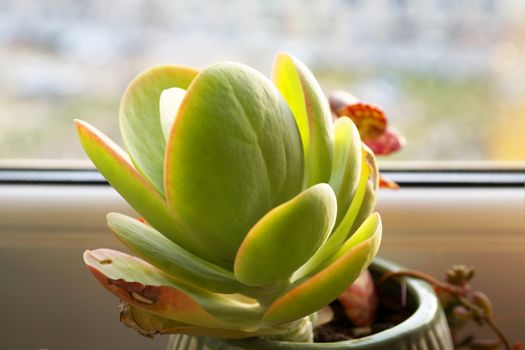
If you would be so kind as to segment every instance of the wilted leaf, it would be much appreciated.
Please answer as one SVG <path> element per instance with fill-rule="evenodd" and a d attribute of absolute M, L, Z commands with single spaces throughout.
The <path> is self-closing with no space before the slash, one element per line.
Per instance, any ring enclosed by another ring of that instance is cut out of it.
<path fill-rule="evenodd" d="M 92 251 L 86 251 L 83 259 L 90 270 L 103 286 L 126 303 L 137 307 L 148 312 L 176 321 L 203 327 L 249 330 L 255 327 L 260 317 L 259 306 L 255 303 L 241 302 L 221 294 L 214 293 L 177 281 L 148 263 L 142 260 L 120 252 L 108 249 L 99 249 Z"/>

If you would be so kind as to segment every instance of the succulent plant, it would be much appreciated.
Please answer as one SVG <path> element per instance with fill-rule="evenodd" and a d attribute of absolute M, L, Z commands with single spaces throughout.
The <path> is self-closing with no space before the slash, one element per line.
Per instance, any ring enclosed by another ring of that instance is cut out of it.
<path fill-rule="evenodd" d="M 179 333 L 227 338 L 243 338 L 259 336 L 298 341 L 312 341 L 312 321 L 316 311 L 333 300 L 365 270 L 378 250 L 381 237 L 381 222 L 378 213 L 373 213 L 379 177 L 374 155 L 361 141 L 354 123 L 347 117 L 333 122 L 329 104 L 316 80 L 306 66 L 290 55 L 282 53 L 276 57 L 271 81 L 255 70 L 239 63 L 218 63 L 200 71 L 182 66 L 158 66 L 141 73 L 129 85 L 122 98 L 119 117 L 122 136 L 127 152 L 86 122 L 76 120 L 77 131 L 84 149 L 102 175 L 140 215 L 138 219 L 115 213 L 107 214 L 108 225 L 117 237 L 140 258 L 109 249 L 85 251 L 84 260 L 90 270 L 103 286 L 122 300 L 121 321 L 145 335 Z"/>

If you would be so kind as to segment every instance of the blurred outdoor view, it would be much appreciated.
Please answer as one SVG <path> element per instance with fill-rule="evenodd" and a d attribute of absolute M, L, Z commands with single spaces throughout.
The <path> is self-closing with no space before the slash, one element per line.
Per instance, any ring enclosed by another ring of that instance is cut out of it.
<path fill-rule="evenodd" d="M 72 119 L 78 117 L 89 121 L 118 141 L 118 107 L 120 96 L 127 83 L 140 71 L 154 64 L 171 63 L 202 67 L 220 60 L 235 60 L 254 66 L 268 76 L 276 51 L 292 52 L 313 70 L 326 92 L 336 89 L 347 89 L 362 100 L 380 105 L 388 114 L 392 122 L 407 138 L 407 147 L 392 159 L 402 160 L 525 160 L 525 0 L 337 0 L 301 1 L 297 0 L 235 1 L 205 0 L 76 0 L 0 0 L 0 158 L 64 159 L 84 158 L 73 128 Z"/>

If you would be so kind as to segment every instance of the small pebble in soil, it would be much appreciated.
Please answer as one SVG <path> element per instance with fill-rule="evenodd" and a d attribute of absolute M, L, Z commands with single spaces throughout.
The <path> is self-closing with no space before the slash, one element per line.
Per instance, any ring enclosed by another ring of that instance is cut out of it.
<path fill-rule="evenodd" d="M 341 305 L 337 300 L 331 303 L 330 305 L 334 311 L 334 317 L 332 321 L 316 328 L 314 332 L 314 342 L 334 342 L 360 338 L 388 329 L 402 322 L 412 314 L 413 310 L 401 306 L 399 301 L 389 297 L 381 296 L 378 311 L 375 322 L 368 327 L 357 327 L 351 323 L 346 316 Z"/>

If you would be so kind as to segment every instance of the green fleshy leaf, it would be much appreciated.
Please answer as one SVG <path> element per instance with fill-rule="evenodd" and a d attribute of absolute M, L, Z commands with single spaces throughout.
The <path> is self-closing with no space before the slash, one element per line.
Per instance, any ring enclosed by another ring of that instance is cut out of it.
<path fill-rule="evenodd" d="M 361 143 L 358 130 L 353 122 L 348 118 L 338 118 L 334 124 L 334 143 L 335 147 L 334 152 L 334 163 L 330 183 L 337 197 L 338 211 L 336 225 L 340 222 L 346 213 L 355 194 L 359 180 L 359 176 L 361 171 L 362 159 Z"/>
<path fill-rule="evenodd" d="M 207 68 L 198 75 L 188 90 L 181 106 L 168 141 L 165 171 L 165 186 L 168 203 L 178 221 L 188 232 L 192 232 L 203 245 L 214 249 L 206 258 L 218 265 L 231 269 L 237 250 L 248 231 L 268 211 L 291 198 L 301 191 L 303 175 L 303 158 L 300 136 L 291 111 L 275 87 L 260 73 L 244 65 L 233 63 L 222 63 Z"/>
<path fill-rule="evenodd" d="M 132 160 L 138 170 L 147 177 L 160 192 L 164 194 L 163 179 L 164 156 L 166 143 L 161 126 L 159 102 L 162 91 L 174 87 L 186 89 L 199 72 L 191 68 L 178 66 L 158 66 L 147 70 L 137 76 L 126 89 L 121 102 L 119 115 L 122 137 Z"/>
<path fill-rule="evenodd" d="M 272 324 L 279 324 L 291 321 L 305 316 L 317 310 L 337 298 L 360 274 L 371 262 L 378 250 L 381 238 L 381 223 L 379 215 L 375 213 L 365 221 L 352 237 L 348 239 L 338 252 L 330 258 L 326 267 L 313 276 L 297 283 L 275 301 L 264 314 L 263 320 Z"/>
<path fill-rule="evenodd" d="M 85 151 L 96 167 L 114 189 L 118 191 L 127 202 L 154 227 L 169 239 L 185 249 L 195 254 L 198 252 L 191 240 L 179 229 L 163 197 L 151 183 L 144 178 L 133 166 L 128 159 L 127 155 L 121 148 L 102 133 L 87 123 L 76 119 L 75 124 L 80 141 Z"/>
<path fill-rule="evenodd" d="M 303 63 L 289 54 L 281 53 L 276 57 L 273 68 L 273 81 L 286 100 L 292 110 L 301 134 L 305 156 L 305 188 L 318 183 L 327 183 L 330 178 L 334 153 L 333 144 L 334 134 L 333 136 L 332 116 L 328 102 L 314 76 Z"/>
<path fill-rule="evenodd" d="M 365 194 L 361 206 L 350 231 L 350 232 L 354 232 L 366 219 L 375 209 L 377 200 L 377 191 L 373 191 L 373 185 L 369 182 L 367 182 L 365 190 Z"/>
<path fill-rule="evenodd" d="M 252 228 L 239 248 L 234 265 L 235 276 L 243 283 L 254 286 L 261 286 L 286 278 L 307 261 L 325 240 L 334 225 L 337 211 L 336 198 L 331 187 L 326 184 L 318 184 L 306 190 L 287 202 L 273 209 L 266 215 Z"/>
<path fill-rule="evenodd" d="M 247 288 L 236 280 L 232 272 L 219 267 L 188 252 L 169 240 L 153 228 L 133 218 L 117 213 L 111 213 L 107 215 L 108 225 L 119 239 L 134 252 L 153 265 L 176 279 L 207 290 L 220 293 L 233 293 L 240 292 Z"/>
<path fill-rule="evenodd" d="M 380 182 L 380 176 L 377 162 L 374 153 L 365 145 L 363 145 L 363 149 L 365 153 L 366 161 L 368 165 L 370 170 L 370 175 L 368 183 L 367 181 L 364 197 L 361 206 L 351 229 L 350 228 L 350 232 L 354 232 L 368 217 L 375 209 L 377 200 L 377 196 Z"/>
<path fill-rule="evenodd" d="M 92 251 L 86 251 L 83 259 L 90 270 L 103 286 L 126 303 L 146 311 L 172 320 L 202 327 L 237 329 L 244 331 L 249 331 L 258 327 L 261 312 L 260 307 L 255 301 L 252 303 L 242 302 L 234 298 L 230 298 L 226 295 L 214 293 L 177 281 L 148 263 L 142 260 L 120 252 L 108 249 L 99 249 Z"/>
<path fill-rule="evenodd" d="M 358 215 L 366 192 L 366 188 L 369 178 L 370 170 L 363 155 L 362 158 L 362 165 L 358 185 L 350 206 L 338 226 L 333 231 L 328 239 L 304 266 L 299 269 L 294 275 L 294 279 L 302 278 L 304 276 L 311 275 L 318 272 L 323 264 L 324 261 L 336 251 L 351 233 L 354 233 L 351 230 Z"/>
<path fill-rule="evenodd" d="M 160 96 L 159 108 L 160 110 L 161 125 L 164 136 L 167 141 L 170 131 L 183 99 L 186 93 L 186 90 L 179 88 L 168 88 L 170 89 L 163 90 Z"/>

